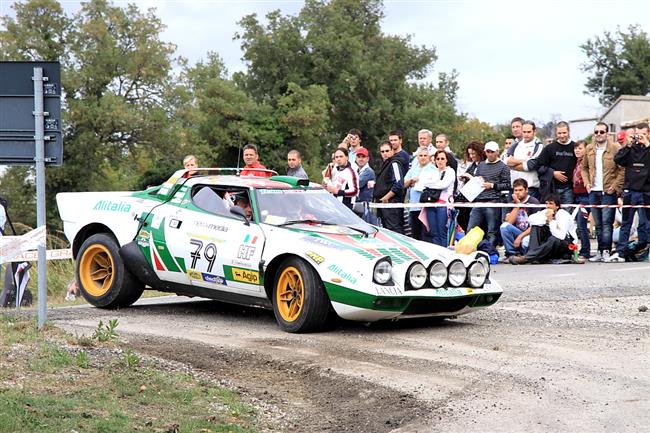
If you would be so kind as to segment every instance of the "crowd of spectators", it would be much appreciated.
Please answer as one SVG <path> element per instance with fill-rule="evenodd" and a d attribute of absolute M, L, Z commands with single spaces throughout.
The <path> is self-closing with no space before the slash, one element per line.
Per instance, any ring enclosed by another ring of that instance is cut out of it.
<path fill-rule="evenodd" d="M 502 252 L 501 261 L 513 264 L 555 262 L 619 262 L 636 259 L 638 253 L 646 250 L 650 233 L 650 208 L 622 208 L 618 240 L 614 250 L 615 216 L 619 204 L 650 205 L 650 144 L 648 140 L 648 124 L 643 123 L 613 136 L 604 122 L 596 124 L 591 141 L 572 141 L 568 122 L 558 122 L 555 129 L 555 139 L 545 144 L 536 136 L 536 124 L 516 116 L 511 122 L 512 135 L 508 136 L 502 146 L 493 142 L 470 141 L 459 159 L 451 151 L 447 134 L 435 134 L 425 128 L 418 132 L 418 148 L 411 155 L 403 148 L 404 136 L 400 130 L 390 131 L 375 154 L 361 145 L 361 130 L 352 128 L 334 154 L 334 160 L 323 172 L 323 185 L 350 207 L 355 200 L 366 203 L 410 203 L 403 207 L 379 207 L 375 209 L 379 224 L 388 229 L 446 247 L 454 240 L 456 232 L 466 232 L 479 225 L 485 233 L 485 238 L 494 249 Z M 368 162 L 375 155 L 382 160 L 376 174 Z M 442 206 L 417 206 L 417 204 L 434 202 Z M 596 238 L 596 247 L 592 252 L 591 235 Z M 454 206 L 471 201 L 472 207 Z M 605 207 L 583 207 L 579 205 L 609 205 Z M 468 194 L 469 189 L 476 191 L 476 195 Z"/>
<path fill-rule="evenodd" d="M 609 133 L 608 124 L 596 123 L 590 142 L 571 140 L 569 124 L 561 121 L 555 126 L 555 139 L 545 144 L 538 139 L 535 122 L 516 117 L 511 120 L 511 133 L 501 147 L 495 142 L 469 141 L 459 159 L 451 150 L 447 135 L 423 129 L 418 132 L 418 148 L 411 155 L 403 148 L 404 136 L 400 130 L 390 130 L 375 152 L 362 146 L 362 132 L 355 128 L 348 132 L 332 155 L 332 160 L 321 173 L 323 187 L 351 209 L 357 201 L 365 204 L 364 220 L 397 232 L 445 247 L 454 242 L 457 233 L 464 233 L 475 227 L 481 227 L 490 246 L 496 251 L 502 250 L 501 261 L 516 264 L 553 261 L 590 262 L 622 262 L 636 259 L 647 247 L 650 234 L 650 208 L 622 207 L 618 231 L 614 230 L 617 208 L 621 205 L 650 205 L 650 143 L 648 139 L 649 125 L 643 123 L 614 135 Z M 243 148 L 244 168 L 240 175 L 270 176 L 271 172 L 260 163 L 257 148 L 250 143 Z M 299 151 L 293 149 L 287 153 L 287 175 L 307 179 Z M 371 213 L 369 203 L 410 204 L 402 207 L 375 207 Z M 381 162 L 376 173 L 369 162 L 376 156 Z M 183 164 L 187 168 L 196 168 L 196 158 L 192 157 Z M 439 203 L 439 206 L 417 206 L 422 203 Z M 591 236 L 596 238 L 596 248 L 592 251 Z M 457 203 L 473 203 L 468 207 L 456 206 Z"/>

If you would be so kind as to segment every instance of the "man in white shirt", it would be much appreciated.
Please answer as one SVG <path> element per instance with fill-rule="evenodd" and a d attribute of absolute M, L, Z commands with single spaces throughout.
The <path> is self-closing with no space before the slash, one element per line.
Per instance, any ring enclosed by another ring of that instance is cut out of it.
<path fill-rule="evenodd" d="M 521 131 L 522 133 L 522 139 L 512 145 L 508 151 L 507 165 L 512 170 L 511 177 L 512 180 L 519 178 L 526 180 L 529 190 L 529 194 L 541 201 L 539 190 L 540 183 L 537 171 L 525 171 L 523 165 L 540 154 L 543 148 L 543 144 L 535 136 L 536 127 L 533 121 L 527 120 L 523 122 Z"/>
<path fill-rule="evenodd" d="M 511 256 L 509 260 L 512 265 L 524 264 L 530 262 L 546 262 L 556 259 L 572 259 L 572 253 L 568 246 L 577 238 L 574 219 L 570 213 L 560 208 L 561 202 L 558 194 L 548 194 L 545 201 L 546 209 L 528 216 L 528 221 L 532 228 L 528 251 L 525 255 Z M 574 260 L 575 263 L 584 263 L 584 260 Z"/>

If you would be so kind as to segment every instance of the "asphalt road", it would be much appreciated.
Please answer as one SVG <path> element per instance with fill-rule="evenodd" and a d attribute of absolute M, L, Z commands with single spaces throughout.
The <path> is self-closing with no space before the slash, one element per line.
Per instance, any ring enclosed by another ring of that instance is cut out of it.
<path fill-rule="evenodd" d="M 589 264 L 581 265 L 494 265 L 493 275 L 504 287 L 505 293 L 494 307 L 440 323 L 429 319 L 369 324 L 343 322 L 327 333 L 300 335 L 282 333 L 275 324 L 272 312 L 217 303 L 173 297 L 140 300 L 134 307 L 118 311 L 105 311 L 84 306 L 50 310 L 49 317 L 56 325 L 77 333 L 92 333 L 100 319 L 119 318 L 119 335 L 143 353 L 187 364 L 203 374 L 210 374 L 233 387 L 261 408 L 265 431 L 290 432 L 465 432 L 469 431 L 504 432 L 629 432 L 650 431 L 650 312 L 641 310 L 650 306 L 650 267 L 649 263 Z"/>

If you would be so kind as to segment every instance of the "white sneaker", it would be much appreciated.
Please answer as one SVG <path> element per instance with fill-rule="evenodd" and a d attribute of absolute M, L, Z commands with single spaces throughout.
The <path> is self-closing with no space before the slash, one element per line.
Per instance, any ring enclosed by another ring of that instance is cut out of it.
<path fill-rule="evenodd" d="M 597 251 L 593 256 L 588 259 L 590 263 L 591 262 L 599 262 L 603 261 L 603 257 L 602 256 L 601 251 Z"/>
<path fill-rule="evenodd" d="M 604 262 L 608 262 L 610 257 L 610 251 L 608 250 L 604 250 L 602 253 L 602 261 Z"/>
<path fill-rule="evenodd" d="M 625 262 L 625 258 L 618 256 L 620 255 L 616 252 L 610 256 L 607 260 L 604 260 L 608 263 L 620 263 Z"/>

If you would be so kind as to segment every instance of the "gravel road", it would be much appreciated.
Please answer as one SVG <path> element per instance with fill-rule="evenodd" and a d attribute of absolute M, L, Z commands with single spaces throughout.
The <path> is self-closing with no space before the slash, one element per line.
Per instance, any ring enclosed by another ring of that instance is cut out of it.
<path fill-rule="evenodd" d="M 209 301 L 176 297 L 144 299 L 131 308 L 108 312 L 84 306 L 49 310 L 49 318 L 58 326 L 75 333 L 92 333 L 100 319 L 119 318 L 118 334 L 139 352 L 182 363 L 240 391 L 246 399 L 260 407 L 264 421 L 261 428 L 269 432 L 355 432 L 360 433 L 469 432 L 632 432 L 649 431 L 650 399 L 650 313 L 642 307 L 650 305 L 650 267 L 649 263 L 615 264 L 495 266 L 493 272 L 506 291 L 497 305 L 473 314 L 441 322 L 429 319 L 367 324 L 351 322 L 339 322 L 331 332 L 302 335 L 285 334 L 276 327 L 272 312 Z"/>

